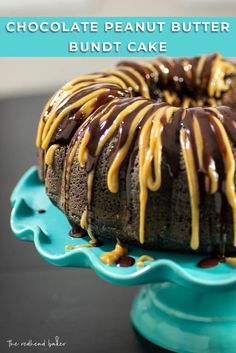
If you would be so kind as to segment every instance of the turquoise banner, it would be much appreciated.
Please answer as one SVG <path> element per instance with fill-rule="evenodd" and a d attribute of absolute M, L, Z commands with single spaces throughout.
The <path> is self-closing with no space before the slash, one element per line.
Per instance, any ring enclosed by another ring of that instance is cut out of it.
<path fill-rule="evenodd" d="M 236 56 L 235 40 L 236 36 L 236 17 L 110 17 L 0 17 L 0 57 L 7 57 L 98 57 L 107 56 L 120 57 L 165 55 L 174 56 L 185 56 L 219 51 L 225 56 Z"/>

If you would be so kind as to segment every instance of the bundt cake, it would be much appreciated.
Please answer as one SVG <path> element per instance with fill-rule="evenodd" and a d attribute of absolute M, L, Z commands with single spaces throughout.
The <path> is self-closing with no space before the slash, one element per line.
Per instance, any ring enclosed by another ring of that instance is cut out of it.
<path fill-rule="evenodd" d="M 234 251 L 236 240 L 235 146 L 236 140 L 236 66 L 217 53 L 189 58 L 175 58 L 159 57 L 150 62 L 141 62 L 123 61 L 114 68 L 76 78 L 61 88 L 49 101 L 44 109 L 39 124 L 36 143 L 39 150 L 39 176 L 45 184 L 47 193 L 52 202 L 62 210 L 72 225 L 72 235 L 80 237 L 82 229 L 86 231 L 95 244 L 99 237 L 117 238 L 122 242 L 152 249 L 182 251 L 188 252 L 195 251 L 208 253 L 223 246 L 228 251 Z"/>

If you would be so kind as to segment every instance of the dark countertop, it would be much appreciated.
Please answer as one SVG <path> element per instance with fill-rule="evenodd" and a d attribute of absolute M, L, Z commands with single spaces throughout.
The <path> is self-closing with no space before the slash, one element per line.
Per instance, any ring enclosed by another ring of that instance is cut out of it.
<path fill-rule="evenodd" d="M 0 100 L 1 125 L 0 138 L 1 171 L 0 222 L 0 352 L 5 353 L 10 351 L 21 353 L 29 352 L 98 353 L 110 352 L 115 353 L 134 353 L 165 352 L 141 338 L 133 329 L 129 318 L 130 306 L 138 288 L 117 286 L 103 281 L 93 272 L 89 270 L 74 268 L 57 268 L 44 262 L 36 252 L 32 244 L 18 240 L 12 234 L 9 224 L 10 207 L 9 200 L 12 189 L 19 178 L 26 169 L 36 163 L 36 152 L 34 145 L 36 130 L 41 110 L 49 95 L 45 96 L 17 98 Z M 8 340 L 19 343 L 31 340 L 42 344 L 38 347 L 30 347 L 16 346 L 9 348 Z M 60 343 L 66 342 L 66 346 L 49 348 L 47 342 L 44 348 L 44 339 L 54 342 L 57 335 Z"/>

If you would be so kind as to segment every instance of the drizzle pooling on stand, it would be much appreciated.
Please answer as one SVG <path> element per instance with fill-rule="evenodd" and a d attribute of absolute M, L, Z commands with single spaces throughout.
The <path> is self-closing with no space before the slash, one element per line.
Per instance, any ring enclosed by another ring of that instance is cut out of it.
<path fill-rule="evenodd" d="M 120 258 L 116 263 L 117 267 L 130 267 L 134 265 L 135 261 L 135 259 L 129 256 L 124 256 Z"/>
<path fill-rule="evenodd" d="M 42 214 L 46 212 L 44 209 L 39 209 L 37 212 L 40 214 Z"/>
<path fill-rule="evenodd" d="M 219 257 L 215 256 L 211 256 L 213 257 L 209 257 L 204 259 L 200 261 L 197 265 L 199 268 L 203 268 L 207 269 L 208 268 L 212 268 L 217 266 L 221 263 L 225 262 L 225 258 L 223 257 L 217 256 Z"/>

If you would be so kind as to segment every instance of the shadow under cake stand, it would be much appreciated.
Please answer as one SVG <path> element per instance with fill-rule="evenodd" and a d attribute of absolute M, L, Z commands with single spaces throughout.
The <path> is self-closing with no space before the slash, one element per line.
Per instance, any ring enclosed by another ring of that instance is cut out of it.
<path fill-rule="evenodd" d="M 195 266 L 202 258 L 201 256 L 152 251 L 144 252 L 156 259 L 152 262 L 146 262 L 144 267 L 133 266 L 129 267 L 106 266 L 99 259 L 102 254 L 114 248 L 114 242 L 106 239 L 102 247 L 82 247 L 67 251 L 66 245 L 77 246 L 88 242 L 88 238 L 68 238 L 70 226 L 64 214 L 53 205 L 45 193 L 45 188 L 38 178 L 37 168 L 32 166 L 22 177 L 15 188 L 11 198 L 12 207 L 11 220 L 11 226 L 14 233 L 20 239 L 34 242 L 36 249 L 45 260 L 54 265 L 61 266 L 87 267 L 92 269 L 102 278 L 110 282 L 123 285 L 144 285 L 134 300 L 131 311 L 131 320 L 138 332 L 153 343 L 175 352 L 184 353 L 219 353 L 223 352 L 236 353 L 236 269 L 225 263 L 210 269 L 202 269 Z M 143 254 L 144 250 L 129 245 L 129 255 L 136 260 Z"/>

